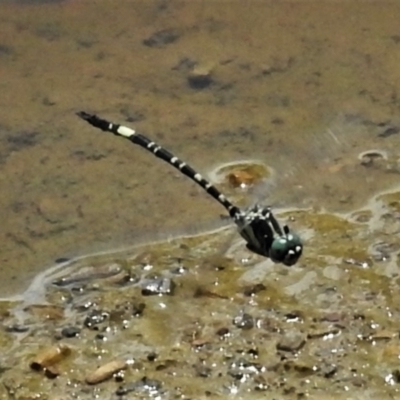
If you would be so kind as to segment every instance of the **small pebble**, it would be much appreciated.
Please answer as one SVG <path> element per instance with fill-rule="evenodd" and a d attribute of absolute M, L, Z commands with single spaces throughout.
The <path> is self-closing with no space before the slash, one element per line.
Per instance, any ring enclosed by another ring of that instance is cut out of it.
<path fill-rule="evenodd" d="M 266 290 L 266 286 L 263 284 L 259 283 L 259 284 L 252 285 L 244 288 L 243 293 L 246 297 L 250 297 L 262 291 Z"/>
<path fill-rule="evenodd" d="M 304 335 L 298 332 L 288 332 L 284 334 L 284 335 L 279 341 L 277 344 L 277 350 L 289 352 L 295 352 L 299 350 L 304 346 L 306 341 Z"/>
<path fill-rule="evenodd" d="M 142 283 L 142 295 L 146 296 L 155 295 L 173 295 L 176 286 L 172 279 L 168 278 L 160 277 L 145 279 Z"/>
<path fill-rule="evenodd" d="M 98 310 L 93 310 L 88 314 L 84 321 L 84 326 L 88 328 L 93 330 L 97 330 L 99 329 L 97 325 L 101 324 L 103 322 L 108 319 L 109 315 L 107 312 L 105 312 Z"/>
<path fill-rule="evenodd" d="M 80 334 L 81 330 L 80 328 L 72 326 L 68 327 L 64 327 L 61 331 L 61 334 L 63 337 L 70 338 L 78 336 Z"/>
<path fill-rule="evenodd" d="M 127 367 L 126 361 L 122 360 L 116 360 L 107 363 L 101 366 L 87 376 L 85 382 L 92 385 L 100 383 L 106 380 L 111 378 L 114 374 L 119 372 Z"/>
<path fill-rule="evenodd" d="M 250 314 L 244 313 L 238 316 L 233 319 L 233 324 L 237 327 L 241 329 L 248 330 L 253 328 L 254 326 L 254 319 Z"/>
<path fill-rule="evenodd" d="M 29 331 L 29 327 L 23 325 L 15 324 L 14 325 L 6 326 L 5 325 L 5 330 L 6 332 L 15 333 L 24 333 L 28 331 Z"/>
<path fill-rule="evenodd" d="M 179 33 L 175 30 L 171 29 L 163 29 L 165 30 L 158 31 L 149 37 L 143 40 L 143 44 L 148 47 L 155 48 L 161 48 L 176 41 L 179 37 Z"/>
<path fill-rule="evenodd" d="M 187 77 L 189 86 L 193 89 L 204 89 L 211 85 L 213 83 L 212 72 L 212 68 L 208 66 L 196 66 Z"/>

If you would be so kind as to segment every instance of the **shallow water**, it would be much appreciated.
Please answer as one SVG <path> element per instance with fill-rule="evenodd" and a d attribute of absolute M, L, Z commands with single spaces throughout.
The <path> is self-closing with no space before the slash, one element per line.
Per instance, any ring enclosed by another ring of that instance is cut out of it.
<path fill-rule="evenodd" d="M 218 163 L 247 158 L 258 158 L 273 165 L 276 158 L 281 170 L 301 168 L 300 183 L 310 174 L 302 148 L 307 145 L 306 134 L 326 131 L 345 115 L 352 115 L 377 124 L 391 120 L 397 107 L 395 94 L 398 75 L 395 55 L 398 51 L 394 3 L 382 9 L 374 4 L 363 5 L 362 10 L 355 5 L 267 3 L 245 7 L 235 2 L 225 4 L 165 2 L 99 2 L 95 4 L 76 2 L 24 2 L 1 3 L 1 57 L 2 95 L 0 100 L 2 177 L 1 218 L 3 222 L 0 277 L 4 283 L 2 293 L 6 295 L 19 290 L 39 271 L 59 257 L 115 247 L 149 239 L 157 233 L 214 219 L 222 210 L 189 182 L 142 151 L 110 138 L 99 139 L 99 134 L 77 120 L 73 114 L 80 109 L 93 110 L 117 121 L 136 120 L 133 124 L 205 172 Z M 189 63 L 212 68 L 213 85 L 204 90 L 194 90 L 188 86 Z M 149 48 L 142 42 L 165 28 L 176 34 L 176 41 Z M 313 172 L 314 188 L 324 181 L 324 173 Z M 285 156 L 289 142 L 295 144 L 291 159 Z M 344 130 L 351 135 L 353 124 L 350 120 Z M 324 205 L 327 199 L 320 193 L 317 201 Z"/>
<path fill-rule="evenodd" d="M 321 398 L 326 399 L 397 398 L 399 391 L 398 359 L 400 351 L 398 329 L 399 308 L 398 283 L 399 272 L 398 259 L 400 248 L 396 236 L 400 228 L 398 215 L 400 192 L 392 191 L 371 198 L 366 207 L 345 215 L 306 210 L 281 213 L 279 218 L 301 228 L 306 250 L 301 262 L 291 268 L 274 265 L 271 261 L 248 252 L 240 240 L 232 241 L 232 228 L 224 228 L 202 235 L 166 240 L 113 253 L 92 255 L 57 265 L 36 277 L 26 292 L 20 296 L 0 302 L 0 310 L 3 328 L 0 332 L 1 374 L 0 396 L 20 399 L 56 396 L 85 400 L 97 396 L 108 398 L 213 398 L 258 399 L 270 396 L 278 399 Z M 218 250 L 231 241 L 223 254 Z"/>
<path fill-rule="evenodd" d="M 260 159 L 288 176 L 277 192 L 277 204 L 303 207 L 304 194 L 310 195 L 310 203 L 323 207 L 358 206 L 378 191 L 396 183 L 397 175 L 383 171 L 372 172 L 344 166 L 335 180 L 330 174 L 327 186 L 327 170 L 314 168 L 323 157 L 309 148 L 310 140 L 317 144 L 321 133 L 331 130 L 348 142 L 351 135 L 357 137 L 356 153 L 374 147 L 394 149 L 397 133 L 385 137 L 384 132 L 396 125 L 395 116 L 398 110 L 397 88 L 400 81 L 398 66 L 399 40 L 397 19 L 399 4 L 390 1 L 383 7 L 377 3 L 297 2 L 255 2 L 250 6 L 237 2 L 146 2 L 13 1 L 0 3 L 0 63 L 2 94 L 0 98 L 1 219 L 3 224 L 0 275 L 3 296 L 20 291 L 37 273 L 53 263 L 56 258 L 92 252 L 149 240 L 160 232 L 168 233 L 184 226 L 203 227 L 224 211 L 185 178 L 144 152 L 112 137 L 103 136 L 78 120 L 73 113 L 82 109 L 96 112 L 115 121 L 127 121 L 206 173 L 220 163 L 249 158 Z M 187 81 L 193 64 L 209 72 L 213 83 L 203 90 L 192 88 Z M 326 144 L 329 159 L 337 151 Z M 306 189 L 293 190 L 294 183 L 304 185 Z M 368 136 L 363 136 L 365 126 Z"/>

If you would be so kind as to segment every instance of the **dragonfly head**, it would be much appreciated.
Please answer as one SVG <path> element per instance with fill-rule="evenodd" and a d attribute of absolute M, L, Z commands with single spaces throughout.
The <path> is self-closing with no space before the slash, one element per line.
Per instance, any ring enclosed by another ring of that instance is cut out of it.
<path fill-rule="evenodd" d="M 270 246 L 269 256 L 271 260 L 277 263 L 282 263 L 287 266 L 293 266 L 298 260 L 302 254 L 303 246 L 302 242 L 299 236 L 295 233 L 291 233 L 288 226 L 283 226 L 284 234 L 275 238 L 272 243 L 271 248 Z"/>

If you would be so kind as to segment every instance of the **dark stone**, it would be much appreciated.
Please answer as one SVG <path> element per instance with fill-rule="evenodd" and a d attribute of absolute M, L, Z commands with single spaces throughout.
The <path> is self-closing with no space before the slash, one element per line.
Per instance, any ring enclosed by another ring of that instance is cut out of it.
<path fill-rule="evenodd" d="M 55 261 L 55 263 L 59 264 L 60 263 L 64 263 L 70 261 L 70 259 L 66 257 L 59 257 L 61 258 L 57 258 Z"/>
<path fill-rule="evenodd" d="M 109 314 L 105 312 L 98 310 L 93 310 L 88 314 L 84 321 L 84 326 L 92 330 L 97 330 L 99 329 L 98 325 L 107 320 L 109 316 Z"/>
<path fill-rule="evenodd" d="M 378 137 L 385 138 L 386 138 L 399 133 L 400 132 L 400 128 L 398 127 L 390 126 L 392 127 L 389 127 L 379 134 L 378 133 Z"/>
<path fill-rule="evenodd" d="M 259 356 L 259 352 L 257 348 L 252 348 L 248 350 L 247 353 L 254 358 L 257 358 Z"/>
<path fill-rule="evenodd" d="M 172 68 L 172 70 L 181 71 L 188 71 L 192 69 L 193 69 L 196 64 L 197 63 L 193 60 L 189 58 L 185 57 L 180 60 L 177 65 Z"/>
<path fill-rule="evenodd" d="M 95 339 L 101 341 L 105 341 L 107 340 L 107 336 L 103 333 L 99 333 L 95 335 Z"/>
<path fill-rule="evenodd" d="M 132 305 L 132 315 L 136 317 L 142 316 L 145 308 L 146 307 L 145 303 L 136 303 Z"/>
<path fill-rule="evenodd" d="M 50 368 L 45 368 L 44 371 L 45 376 L 49 379 L 54 379 L 59 375 L 59 371 L 56 369 L 51 368 L 49 367 Z"/>
<path fill-rule="evenodd" d="M 91 301 L 89 300 L 81 304 L 77 304 L 75 307 L 75 309 L 79 312 L 85 312 L 87 311 L 94 306 L 94 303 Z"/>
<path fill-rule="evenodd" d="M 230 332 L 228 328 L 224 327 L 223 327 L 219 329 L 218 329 L 216 333 L 219 336 L 223 337 L 229 335 Z"/>
<path fill-rule="evenodd" d="M 260 283 L 255 285 L 254 285 L 244 288 L 243 294 L 248 297 L 250 297 L 262 291 L 266 290 L 266 286 Z"/>
<path fill-rule="evenodd" d="M 116 306 L 109 312 L 109 321 L 118 325 L 127 325 L 128 321 L 132 319 L 132 317 L 138 317 L 142 316 L 144 311 L 146 307 L 145 303 L 141 302 L 137 302 L 137 301 L 134 297 L 129 301 L 125 301 L 122 303 L 114 305 Z"/>
<path fill-rule="evenodd" d="M 375 261 L 387 261 L 391 259 L 391 253 L 392 255 L 396 251 L 395 247 L 397 247 L 393 244 L 385 242 L 378 242 L 373 245 L 371 250 L 372 256 Z"/>
<path fill-rule="evenodd" d="M 39 133 L 37 132 L 19 132 L 19 133 L 12 135 L 11 135 L 7 137 L 7 141 L 10 146 L 12 151 L 16 151 L 25 149 L 26 148 L 31 147 L 37 144 L 38 142 L 38 137 Z"/>
<path fill-rule="evenodd" d="M 323 377 L 327 378 L 331 378 L 332 377 L 336 374 L 337 370 L 337 369 L 336 365 L 332 364 L 327 364 L 326 362 L 326 364 L 320 367 L 320 373 Z"/>
<path fill-rule="evenodd" d="M 119 382 L 123 382 L 125 378 L 125 372 L 127 371 L 123 370 L 120 370 L 122 371 L 119 371 L 113 375 L 115 381 L 121 383 Z"/>
<path fill-rule="evenodd" d="M 61 334 L 63 337 L 70 338 L 78 336 L 81 331 L 81 329 L 77 327 L 72 326 L 70 327 L 65 327 L 61 330 Z"/>
<path fill-rule="evenodd" d="M 254 326 L 254 319 L 250 314 L 244 313 L 238 316 L 233 319 L 233 324 L 237 327 L 241 329 L 248 330 L 253 328 Z"/>
<path fill-rule="evenodd" d="M 167 29 L 156 32 L 148 38 L 143 40 L 143 44 L 148 47 L 155 48 L 160 48 L 165 46 L 174 42 L 178 39 L 180 35 L 175 30 L 171 29 Z"/>
<path fill-rule="evenodd" d="M 297 310 L 292 310 L 294 311 L 291 311 L 286 314 L 285 315 L 286 320 L 289 321 L 296 321 L 301 320 L 303 319 L 303 315 L 301 311 Z"/>
<path fill-rule="evenodd" d="M 29 331 L 29 327 L 28 327 L 24 325 L 14 324 L 15 325 L 6 326 L 5 329 L 6 332 L 15 333 L 24 333 L 28 331 Z"/>
<path fill-rule="evenodd" d="M 398 369 L 394 370 L 393 369 L 392 374 L 393 379 L 396 383 L 400 383 L 400 370 Z"/>
<path fill-rule="evenodd" d="M 228 374 L 237 380 L 241 380 L 249 376 L 257 375 L 262 370 L 262 366 L 258 363 L 250 362 L 244 359 L 238 359 L 231 363 L 228 370 Z"/>
<path fill-rule="evenodd" d="M 211 74 L 207 73 L 205 74 L 190 74 L 188 77 L 188 82 L 189 86 L 193 89 L 204 89 L 211 85 L 213 81 Z"/>
<path fill-rule="evenodd" d="M 153 362 L 157 359 L 158 355 L 157 353 L 153 352 L 149 353 L 147 356 L 147 360 L 151 362 Z"/>

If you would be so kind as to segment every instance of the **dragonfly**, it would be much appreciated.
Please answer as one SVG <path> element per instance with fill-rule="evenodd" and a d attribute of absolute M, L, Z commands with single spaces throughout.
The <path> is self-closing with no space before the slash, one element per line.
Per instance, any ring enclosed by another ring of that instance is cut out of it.
<path fill-rule="evenodd" d="M 287 266 L 294 266 L 301 256 L 303 249 L 303 244 L 299 235 L 291 231 L 288 225 L 281 226 L 274 214 L 270 206 L 263 206 L 256 204 L 246 209 L 242 209 L 234 204 L 212 184 L 188 164 L 149 138 L 131 128 L 103 119 L 94 114 L 81 111 L 76 114 L 94 127 L 103 131 L 108 132 L 126 139 L 150 152 L 157 157 L 174 167 L 201 187 L 214 199 L 224 207 L 235 224 L 240 235 L 244 239 L 249 250 L 257 254 L 268 258 L 277 263 L 281 263 Z"/>

